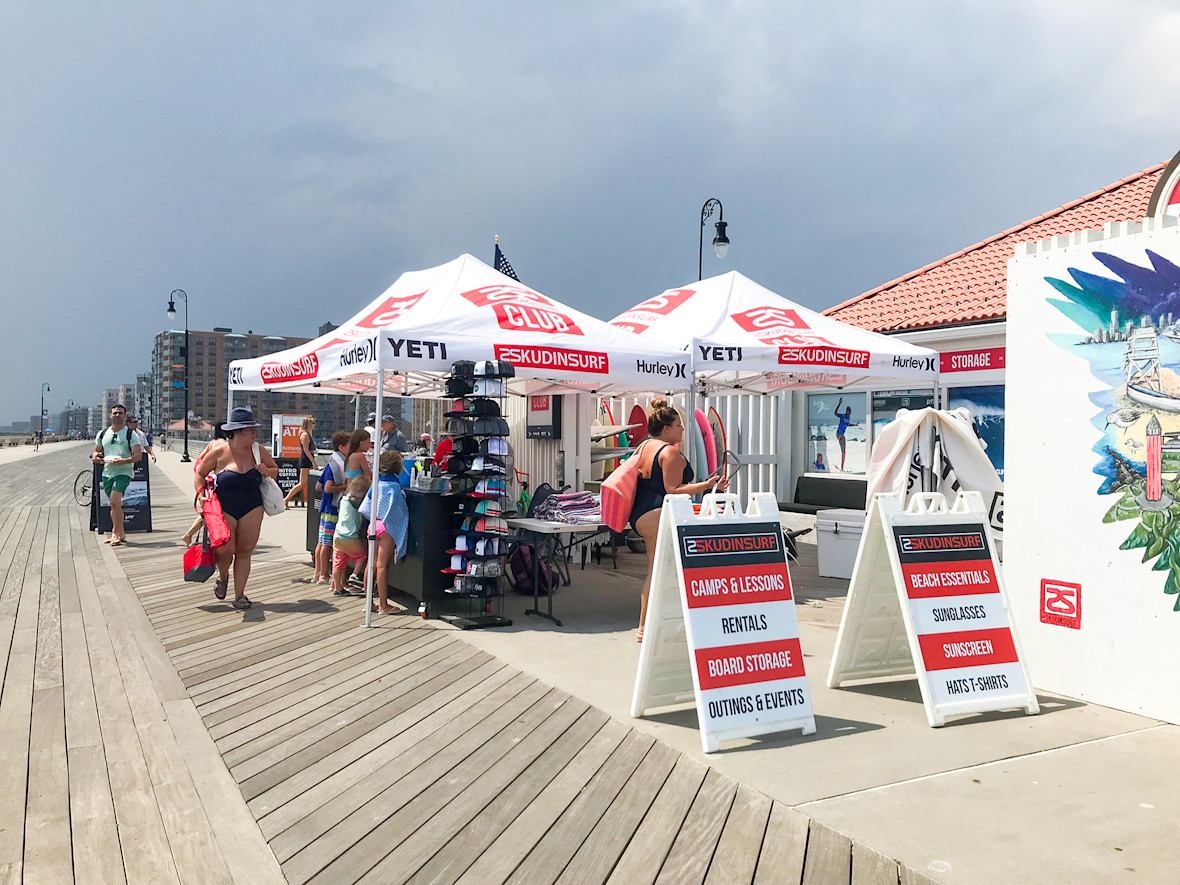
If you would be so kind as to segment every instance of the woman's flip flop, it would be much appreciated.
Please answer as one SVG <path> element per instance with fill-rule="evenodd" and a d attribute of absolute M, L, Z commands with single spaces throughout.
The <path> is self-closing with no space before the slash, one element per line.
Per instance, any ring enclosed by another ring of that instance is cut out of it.
<path fill-rule="evenodd" d="M 219 600 L 224 600 L 227 593 L 228 583 L 228 579 L 224 580 L 219 579 L 215 582 L 214 589 L 215 597 Z"/>

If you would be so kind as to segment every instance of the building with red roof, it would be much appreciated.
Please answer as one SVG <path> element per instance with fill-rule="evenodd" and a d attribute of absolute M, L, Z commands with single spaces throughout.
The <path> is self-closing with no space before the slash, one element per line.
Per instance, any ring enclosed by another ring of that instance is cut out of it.
<path fill-rule="evenodd" d="M 941 374 L 937 400 L 945 407 L 970 409 L 988 446 L 989 455 L 1003 477 L 1005 348 L 1008 295 L 1008 262 L 1021 244 L 1166 214 L 1180 215 L 1180 152 L 1168 163 L 1159 163 L 827 309 L 825 314 L 848 324 L 887 334 L 895 334 L 941 353 Z M 927 403 L 931 390 L 864 391 L 863 408 L 859 402 L 860 392 L 841 391 L 844 405 L 853 400 L 856 415 L 863 415 L 866 432 L 864 465 L 849 463 L 847 472 L 861 472 L 870 457 L 873 432 L 891 420 L 899 407 L 919 408 Z M 796 441 L 808 443 L 807 465 L 826 435 L 817 418 L 829 410 L 818 394 L 796 394 L 809 400 L 795 404 L 809 416 L 805 438 L 800 427 Z M 793 474 L 812 469 L 796 457 Z"/>

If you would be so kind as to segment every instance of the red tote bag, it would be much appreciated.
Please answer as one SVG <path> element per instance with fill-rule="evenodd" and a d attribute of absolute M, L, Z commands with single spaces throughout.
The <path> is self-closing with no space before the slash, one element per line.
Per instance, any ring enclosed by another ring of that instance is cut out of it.
<path fill-rule="evenodd" d="M 213 550 L 230 541 L 230 531 L 222 510 L 219 500 L 214 491 L 213 481 L 207 477 L 206 487 L 198 496 L 199 509 L 204 521 L 209 538 L 209 545 Z"/>
<path fill-rule="evenodd" d="M 205 582 L 216 570 L 216 557 L 210 546 L 207 529 L 203 528 L 201 540 L 188 548 L 183 555 L 184 577 L 185 582 Z"/>

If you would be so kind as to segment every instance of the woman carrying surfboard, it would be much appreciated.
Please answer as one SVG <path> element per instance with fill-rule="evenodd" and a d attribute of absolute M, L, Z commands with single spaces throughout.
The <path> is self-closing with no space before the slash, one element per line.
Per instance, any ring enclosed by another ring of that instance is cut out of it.
<path fill-rule="evenodd" d="M 644 538 L 647 554 L 647 571 L 641 593 L 640 627 L 637 632 L 637 641 L 643 641 L 643 625 L 645 621 L 663 499 L 668 494 L 697 494 L 714 489 L 724 491 L 729 484 L 714 474 L 700 482 L 694 482 L 693 470 L 676 446 L 681 442 L 685 431 L 684 423 L 676 409 L 670 407 L 666 399 L 658 398 L 651 401 L 646 423 L 651 438 L 642 443 L 633 456 L 638 459 L 638 475 L 630 520 L 632 527 Z"/>

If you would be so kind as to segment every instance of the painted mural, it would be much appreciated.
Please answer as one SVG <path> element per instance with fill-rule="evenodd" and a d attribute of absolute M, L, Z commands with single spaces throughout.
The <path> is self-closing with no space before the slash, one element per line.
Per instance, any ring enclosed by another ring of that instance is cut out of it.
<path fill-rule="evenodd" d="M 1091 253 L 1111 273 L 1110 277 L 1068 267 L 1069 280 L 1044 278 L 1065 299 L 1049 298 L 1049 302 L 1079 327 L 1079 334 L 1050 334 L 1055 345 L 1081 353 L 1103 386 L 1089 397 L 1097 410 L 1090 422 L 1098 435 L 1092 451 L 1099 457 L 1093 471 L 1099 477 L 1096 492 L 1112 500 L 1103 522 L 1125 522 L 1130 532 L 1119 548 L 1137 553 L 1161 577 L 1163 593 L 1175 595 L 1174 611 L 1180 612 L 1180 321 L 1180 266 L 1147 249 L 1142 265 L 1102 252 Z M 1045 413 L 1046 432 L 1051 432 L 1052 414 Z"/>

